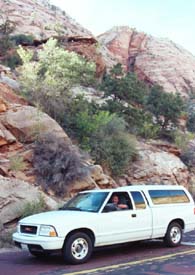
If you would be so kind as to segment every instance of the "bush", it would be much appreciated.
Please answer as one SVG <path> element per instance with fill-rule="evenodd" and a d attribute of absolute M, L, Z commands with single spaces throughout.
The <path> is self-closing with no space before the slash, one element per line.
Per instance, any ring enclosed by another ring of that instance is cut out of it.
<path fill-rule="evenodd" d="M 106 125 L 101 126 L 98 130 L 99 131 L 93 134 L 90 140 L 91 142 L 91 153 L 97 163 L 99 163 L 105 168 L 113 175 L 116 176 L 121 175 L 125 171 L 136 156 L 136 150 L 135 139 L 129 136 L 125 131 L 125 127 L 126 125 L 123 119 L 113 115 L 111 122 L 110 120 Z"/>
<path fill-rule="evenodd" d="M 106 125 L 111 121 L 113 116 L 108 113 L 109 112 L 103 111 L 98 111 L 98 112 L 94 114 L 90 114 L 86 111 L 82 111 L 76 115 L 76 119 L 75 120 L 77 127 L 77 134 L 78 132 L 77 138 L 81 145 L 83 149 L 88 150 L 90 150 L 90 142 L 91 136 L 93 136 L 98 130 L 98 129 L 104 125 Z"/>
<path fill-rule="evenodd" d="M 195 94 L 193 93 L 191 93 L 188 100 L 186 104 L 187 114 L 186 116 L 187 118 L 186 124 L 187 130 L 194 133 L 195 131 Z"/>
<path fill-rule="evenodd" d="M 23 63 L 19 70 L 20 80 L 22 87 L 22 94 L 30 101 L 36 105 L 40 106 L 47 113 L 59 122 L 63 116 L 65 107 L 68 105 L 72 98 L 70 90 L 74 85 L 79 84 L 87 85 L 95 81 L 95 64 L 87 61 L 87 60 L 75 53 L 66 51 L 62 48 L 58 47 L 57 40 L 50 38 L 47 42 L 39 52 L 38 51 L 37 62 L 33 61 L 33 52 L 24 50 L 22 47 L 19 47 L 18 53 Z"/>
<path fill-rule="evenodd" d="M 3 248 L 9 248 L 13 247 L 14 243 L 13 245 L 12 235 L 16 230 L 16 228 L 11 228 L 13 229 L 5 229 L 0 231 L 0 249 Z"/>
<path fill-rule="evenodd" d="M 125 170 L 135 154 L 135 142 L 132 141 L 127 133 L 126 128 L 127 125 L 123 118 L 119 117 L 115 114 L 111 114 L 107 111 L 103 110 L 98 110 L 98 107 L 85 101 L 83 98 L 79 97 L 71 102 L 75 104 L 70 105 L 69 112 L 66 113 L 66 127 L 64 126 L 65 130 L 68 125 L 69 132 L 71 128 L 73 133 L 74 131 L 74 136 L 80 144 L 82 149 L 87 150 L 92 156 L 95 162 L 102 164 L 105 167 L 114 175 L 122 173 Z"/>
<path fill-rule="evenodd" d="M 185 151 L 183 151 L 181 155 L 181 159 L 184 163 L 185 164 L 191 169 L 194 169 L 195 167 L 195 150 L 194 146 L 193 148 L 188 147 Z"/>
<path fill-rule="evenodd" d="M 33 45 L 34 39 L 35 38 L 31 35 L 19 34 L 18 35 L 14 35 L 10 37 L 10 39 L 14 44 L 18 46 L 18 45 L 23 44 L 29 45 Z"/>
<path fill-rule="evenodd" d="M 7 15 L 5 17 L 0 10 L 0 35 L 1 39 L 0 44 L 0 50 L 1 54 L 6 54 L 9 49 L 13 47 L 13 44 L 10 38 L 11 33 L 15 30 L 15 23 L 14 23 L 9 19 Z"/>
<path fill-rule="evenodd" d="M 114 101 L 123 101 L 129 104 L 133 104 L 134 105 L 138 104 L 142 104 L 145 102 L 145 98 L 148 91 L 148 89 L 144 82 L 139 80 L 135 74 L 131 73 L 124 74 L 124 73 L 120 64 L 116 64 L 110 72 L 110 74 L 106 74 L 104 78 L 101 85 L 101 89 L 105 91 L 105 96 L 110 96 L 112 97 Z"/>
<path fill-rule="evenodd" d="M 38 200 L 31 202 L 26 203 L 22 209 L 21 210 L 21 218 L 22 218 L 35 214 L 43 212 L 48 210 L 48 208 L 43 197 L 41 195 Z"/>
<path fill-rule="evenodd" d="M 35 171 L 37 177 L 37 181 L 42 185 L 44 190 L 47 191 L 50 189 L 54 191 L 56 195 L 60 196 L 64 196 L 67 190 L 67 187 L 72 183 L 77 180 L 81 180 L 88 175 L 88 167 L 84 164 L 85 158 L 78 150 L 77 148 L 69 143 L 63 139 L 56 138 L 54 135 L 47 135 L 40 138 L 36 143 L 34 151 L 34 156 L 33 160 Z"/>
<path fill-rule="evenodd" d="M 25 170 L 26 166 L 26 162 L 25 164 L 23 157 L 18 155 L 14 155 L 16 156 L 10 157 L 10 170 L 14 171 L 18 172 L 16 171 L 21 171 Z"/>
<path fill-rule="evenodd" d="M 77 141 L 78 139 L 82 140 L 83 132 L 80 133 L 80 128 L 83 129 L 78 125 L 79 119 L 79 117 L 82 112 L 87 112 L 89 115 L 89 117 L 98 112 L 98 106 L 93 102 L 88 102 L 84 97 L 79 95 L 71 99 L 66 106 L 63 106 L 63 110 L 62 115 L 60 119 L 62 127 L 65 129 L 66 133 L 72 137 L 74 140 L 76 137 Z"/>
<path fill-rule="evenodd" d="M 14 69 L 18 66 L 22 64 L 22 62 L 19 56 L 17 55 L 19 54 L 14 54 L 7 56 L 6 59 L 3 60 L 3 62 L 4 64 L 12 69 Z"/>
<path fill-rule="evenodd" d="M 184 151 L 188 149 L 187 148 L 189 144 L 190 140 L 194 139 L 194 134 L 190 133 L 191 132 L 185 133 L 177 131 L 175 131 L 174 134 L 175 139 L 175 143 L 178 147 Z"/>
<path fill-rule="evenodd" d="M 35 38 L 31 35 L 22 34 L 18 34 L 16 35 L 12 35 L 10 38 L 11 41 L 17 46 L 23 44 L 29 45 L 33 45 L 34 39 Z"/>
<path fill-rule="evenodd" d="M 142 124 L 142 128 L 141 126 L 139 130 L 139 135 L 146 139 L 154 139 L 158 138 L 160 130 L 160 129 L 159 125 L 156 125 L 150 122 L 144 121 L 143 126 Z"/>
<path fill-rule="evenodd" d="M 124 173 L 124 172 L 129 166 L 133 159 L 135 158 L 136 154 L 135 144 L 134 140 L 130 139 L 128 135 L 120 134 L 122 135 L 110 136 L 106 136 L 101 140 L 97 138 L 94 142 L 93 144 L 92 151 L 92 155 L 96 160 L 97 163 L 99 163 L 105 168 L 109 171 L 110 171 L 113 176 L 118 176 Z"/>
<path fill-rule="evenodd" d="M 153 86 L 155 87 L 152 87 L 151 91 L 148 97 L 146 106 L 147 110 L 151 112 L 156 118 L 156 120 L 159 125 L 162 129 L 166 130 L 171 127 L 173 128 L 178 124 L 178 120 L 182 111 L 184 111 L 184 103 L 182 99 L 179 94 L 175 95 L 171 93 L 165 93 L 162 88 L 158 86 Z"/>
<path fill-rule="evenodd" d="M 188 118 L 186 126 L 188 131 L 195 133 L 195 113 L 190 113 Z"/>
<path fill-rule="evenodd" d="M 126 125 L 129 132 L 133 134 L 140 134 L 140 130 L 143 126 L 144 121 L 148 121 L 148 116 L 143 110 L 132 106 L 126 105 L 124 105 L 124 103 L 118 101 L 114 101 L 111 99 L 110 99 L 105 102 L 107 103 L 102 106 L 102 109 L 109 111 L 112 114 L 116 114 L 121 117 L 126 121 Z"/>

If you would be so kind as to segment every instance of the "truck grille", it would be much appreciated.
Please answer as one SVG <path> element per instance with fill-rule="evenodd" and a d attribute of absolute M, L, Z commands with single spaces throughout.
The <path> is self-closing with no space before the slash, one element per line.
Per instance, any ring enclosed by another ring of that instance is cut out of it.
<path fill-rule="evenodd" d="M 36 235 L 37 231 L 37 226 L 23 225 L 20 226 L 20 231 L 21 233 L 30 234 Z"/>

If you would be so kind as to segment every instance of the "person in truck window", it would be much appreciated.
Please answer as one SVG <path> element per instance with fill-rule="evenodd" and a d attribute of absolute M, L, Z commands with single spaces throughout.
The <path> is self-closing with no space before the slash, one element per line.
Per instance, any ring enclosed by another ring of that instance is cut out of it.
<path fill-rule="evenodd" d="M 128 205 L 124 203 L 120 203 L 119 198 L 115 193 L 112 197 L 112 200 L 111 198 L 112 203 L 116 206 L 118 210 L 127 209 L 128 209 Z"/>

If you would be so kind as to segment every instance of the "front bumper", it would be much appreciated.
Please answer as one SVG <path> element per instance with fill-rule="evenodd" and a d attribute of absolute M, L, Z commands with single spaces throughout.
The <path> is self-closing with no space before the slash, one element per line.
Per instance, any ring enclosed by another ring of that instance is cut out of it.
<path fill-rule="evenodd" d="M 19 233 L 18 234 L 17 232 L 13 234 L 13 240 L 17 246 L 21 247 L 22 244 L 25 244 L 29 246 L 27 247 L 31 247 L 36 246 L 43 250 L 58 250 L 63 248 L 64 240 L 64 238 L 56 237 L 48 237 L 33 235 L 35 236 L 29 235 L 31 236 Z"/>

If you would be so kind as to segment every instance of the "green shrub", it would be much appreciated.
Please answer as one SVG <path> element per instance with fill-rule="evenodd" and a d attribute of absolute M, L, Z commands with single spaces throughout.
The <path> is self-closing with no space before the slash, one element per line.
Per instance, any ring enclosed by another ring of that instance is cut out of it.
<path fill-rule="evenodd" d="M 66 114 L 66 127 L 71 128 L 74 133 L 74 137 L 78 140 L 82 149 L 87 150 L 92 156 L 95 162 L 102 164 L 105 167 L 112 173 L 116 175 L 121 173 L 125 170 L 132 159 L 136 150 L 134 149 L 135 144 L 129 139 L 129 135 L 127 135 L 126 127 L 127 125 L 123 118 L 119 117 L 115 114 L 111 114 L 107 111 L 103 110 L 98 110 L 97 106 L 88 103 L 82 98 L 77 98 L 74 103 L 70 108 L 71 112 Z"/>
<path fill-rule="evenodd" d="M 121 64 L 116 64 L 113 68 L 110 72 L 110 73 L 105 75 L 104 77 L 100 88 L 105 91 L 105 96 L 112 96 L 114 101 L 123 101 L 131 105 L 132 104 L 142 104 L 145 102 L 145 98 L 148 91 L 148 89 L 144 82 L 139 80 L 135 74 L 131 73 L 129 73 L 125 74 L 122 69 Z"/>
<path fill-rule="evenodd" d="M 85 112 L 87 112 L 90 116 L 98 112 L 98 105 L 93 102 L 89 102 L 82 96 L 80 95 L 73 98 L 67 104 L 63 106 L 63 111 L 61 114 L 61 119 L 60 117 L 61 124 L 62 126 L 65 130 L 72 138 L 81 139 L 83 135 L 82 131 L 80 134 L 79 130 L 81 127 L 77 125 L 79 121 L 79 117 L 80 113 Z"/>
<path fill-rule="evenodd" d="M 105 168 L 109 171 L 110 171 L 113 176 L 118 176 L 124 173 L 124 171 L 128 168 L 130 164 L 133 160 L 135 158 L 136 154 L 135 140 L 131 138 L 127 135 L 121 133 L 121 134 L 116 135 L 112 136 L 96 137 L 96 140 L 94 140 L 91 153 L 97 163 L 99 163 Z"/>
<path fill-rule="evenodd" d="M 16 228 L 11 228 L 13 229 L 5 229 L 0 231 L 0 248 L 9 248 L 13 247 L 14 243 L 13 245 L 12 235 L 16 230 Z"/>
<path fill-rule="evenodd" d="M 195 104 L 194 95 L 191 95 L 188 101 L 187 108 L 187 121 L 186 126 L 188 130 L 189 131 L 195 133 Z"/>
<path fill-rule="evenodd" d="M 185 163 L 184 164 L 188 166 L 188 168 L 191 168 L 189 169 L 195 172 L 194 169 L 195 171 L 195 147 L 193 146 L 188 146 L 183 152 L 182 150 L 181 157 L 180 156 L 181 160 Z"/>
<path fill-rule="evenodd" d="M 194 139 L 194 133 L 184 133 L 177 131 L 175 131 L 174 135 L 175 139 L 175 143 L 181 150 L 181 155 L 180 157 L 183 162 L 189 167 L 187 168 L 194 169 L 195 167 L 195 149 L 193 144 L 194 143 L 190 144 L 190 141 Z"/>
<path fill-rule="evenodd" d="M 182 99 L 179 94 L 175 95 L 171 93 L 168 93 L 164 92 L 162 88 L 158 86 L 153 86 L 147 100 L 146 108 L 149 111 L 156 117 L 156 121 L 162 129 L 166 130 L 170 128 L 170 127 L 174 128 L 178 123 L 179 118 L 181 114 L 184 110 L 185 108 L 184 103 Z"/>
<path fill-rule="evenodd" d="M 188 130 L 189 131 L 195 133 L 195 113 L 190 113 L 188 117 L 186 126 Z"/>
<path fill-rule="evenodd" d="M 98 131 L 98 130 L 101 126 L 106 125 L 112 120 L 113 115 L 110 115 L 108 112 L 104 111 L 98 111 L 98 112 L 94 114 L 90 114 L 86 111 L 82 111 L 76 115 L 76 120 L 75 120 L 77 127 L 77 133 L 78 133 L 77 137 L 83 149 L 88 150 L 90 150 L 90 139 L 93 134 Z"/>
<path fill-rule="evenodd" d="M 15 54 L 13 54 L 6 57 L 7 58 L 3 60 L 3 62 L 4 64 L 12 69 L 14 69 L 18 66 L 22 64 L 22 62 L 20 58 L 17 53 Z"/>
<path fill-rule="evenodd" d="M 10 157 L 9 161 L 10 159 L 10 170 L 18 172 L 16 171 L 22 171 L 26 169 L 26 164 L 22 156 L 16 155 L 12 157 Z"/>
<path fill-rule="evenodd" d="M 139 130 L 139 135 L 146 139 L 154 139 L 158 138 L 160 130 L 160 129 L 159 125 L 156 125 L 150 122 L 144 121 L 143 126 L 142 124 L 142 128 L 141 126 Z"/>
<path fill-rule="evenodd" d="M 14 23 L 9 19 L 7 15 L 5 15 L 0 12 L 0 20 L 1 18 L 0 27 L 0 35 L 1 39 L 0 44 L 0 50 L 1 54 L 6 54 L 9 49 L 13 47 L 13 44 L 10 38 L 11 32 L 12 34 L 15 29 L 15 23 Z"/>
<path fill-rule="evenodd" d="M 84 156 L 79 152 L 78 148 L 77 148 L 63 139 L 57 138 L 53 135 L 45 135 L 37 140 L 34 150 L 34 156 L 33 161 L 37 180 L 42 186 L 45 191 L 52 190 L 59 196 L 64 196 L 67 190 L 67 187 L 73 182 L 77 180 L 81 180 L 88 175 L 88 169 L 84 162 L 85 160 Z"/>
<path fill-rule="evenodd" d="M 19 70 L 19 76 L 22 89 L 22 95 L 26 97 L 30 101 L 39 106 L 48 114 L 58 121 L 60 121 L 63 115 L 65 107 L 68 105 L 72 98 L 72 93 L 70 92 L 70 88 L 77 84 L 89 85 L 95 81 L 95 64 L 86 60 L 86 59 L 75 53 L 66 51 L 62 48 L 58 47 L 57 40 L 55 39 L 49 39 L 43 47 L 38 53 L 36 63 L 33 59 L 33 52 L 24 50 L 22 47 L 19 47 L 18 53 L 23 63 Z"/>
<path fill-rule="evenodd" d="M 18 35 L 14 35 L 10 37 L 10 39 L 14 44 L 18 46 L 19 45 L 24 44 L 29 45 L 33 45 L 34 39 L 35 38 L 31 35 L 19 34 Z"/>
<path fill-rule="evenodd" d="M 175 143 L 178 147 L 184 151 L 186 150 L 189 144 L 190 140 L 193 140 L 194 138 L 194 134 L 189 132 L 185 133 L 179 131 L 175 131 L 174 134 L 175 139 Z"/>
<path fill-rule="evenodd" d="M 39 198 L 40 199 L 30 202 L 26 203 L 22 209 L 21 210 L 21 218 L 22 218 L 35 214 L 43 212 L 48 210 L 48 208 L 44 199 L 41 195 Z"/>
<path fill-rule="evenodd" d="M 126 123 L 123 119 L 116 116 L 112 116 L 112 119 L 106 124 L 101 126 L 91 137 L 90 141 L 91 149 L 91 153 L 95 161 L 108 169 L 112 175 L 117 176 L 115 175 L 120 175 L 125 171 L 136 156 L 136 146 L 135 139 L 129 136 L 125 131 L 126 127 Z"/>
<path fill-rule="evenodd" d="M 121 117 L 126 121 L 126 125 L 129 132 L 133 134 L 140 134 L 144 123 L 149 121 L 152 122 L 151 116 L 150 116 L 144 111 L 140 108 L 133 107 L 132 105 L 123 105 L 125 104 L 119 101 L 114 101 L 110 99 L 102 106 L 102 109 L 104 109 L 108 111 L 112 114 L 116 114 Z"/>

